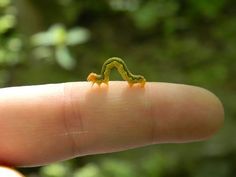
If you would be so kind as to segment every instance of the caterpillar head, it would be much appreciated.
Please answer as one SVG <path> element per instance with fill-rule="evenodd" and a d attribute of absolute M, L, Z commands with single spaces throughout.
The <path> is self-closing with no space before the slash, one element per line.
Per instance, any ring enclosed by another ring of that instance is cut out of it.
<path fill-rule="evenodd" d="M 90 81 L 94 83 L 97 81 L 98 75 L 95 73 L 90 73 L 87 78 L 87 81 Z"/>

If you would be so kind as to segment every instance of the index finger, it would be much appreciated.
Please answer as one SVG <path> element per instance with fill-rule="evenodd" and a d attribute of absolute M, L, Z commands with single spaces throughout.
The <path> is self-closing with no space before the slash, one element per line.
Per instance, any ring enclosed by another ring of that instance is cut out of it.
<path fill-rule="evenodd" d="M 22 87 L 8 88 L 0 90 L 0 158 L 1 162 L 20 166 L 39 165 L 54 161 L 68 159 L 76 156 L 117 151 L 155 143 L 184 142 L 200 140 L 205 139 L 213 134 L 222 124 L 224 115 L 222 105 L 215 95 L 201 88 L 185 85 L 162 83 L 149 83 L 143 88 L 137 87 L 129 88 L 126 82 L 110 82 L 109 87 L 92 87 L 88 82 L 79 82 L 77 83 L 71 83 L 47 85 Z"/>

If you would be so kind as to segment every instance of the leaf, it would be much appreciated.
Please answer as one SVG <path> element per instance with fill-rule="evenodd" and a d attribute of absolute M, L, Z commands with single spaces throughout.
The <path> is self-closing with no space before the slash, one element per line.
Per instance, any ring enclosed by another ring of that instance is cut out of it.
<path fill-rule="evenodd" d="M 75 172 L 73 176 L 74 177 L 97 177 L 101 176 L 101 173 L 99 168 L 94 164 L 87 164 L 87 165 L 81 168 L 76 171 Z"/>
<path fill-rule="evenodd" d="M 52 26 L 49 30 L 49 32 L 53 39 L 54 45 L 61 45 L 66 43 L 67 33 L 67 32 L 64 26 L 60 24 L 56 24 Z"/>
<path fill-rule="evenodd" d="M 42 168 L 41 167 L 41 172 L 42 176 L 47 177 L 62 177 L 66 176 L 67 172 L 67 170 L 66 166 L 61 163 L 57 163 L 53 164 L 46 166 Z"/>
<path fill-rule="evenodd" d="M 137 175 L 133 165 L 127 161 L 116 160 L 112 159 L 107 159 L 102 162 L 102 170 L 106 173 L 104 174 L 108 174 L 108 176 L 119 177 L 136 177 Z"/>
<path fill-rule="evenodd" d="M 33 56 L 34 54 L 35 58 L 40 59 L 44 59 L 48 58 L 52 56 L 52 50 L 50 48 L 42 46 L 41 46 L 39 47 L 38 47 L 33 50 Z"/>
<path fill-rule="evenodd" d="M 87 41 L 88 41 L 88 40 L 90 36 L 90 35 L 89 31 L 84 28 L 78 27 L 76 28 L 74 28 L 69 31 L 68 34 L 66 42 L 68 45 L 72 45 L 81 44 Z"/>
<path fill-rule="evenodd" d="M 5 7 L 9 5 L 10 5 L 11 1 L 9 0 L 0 0 L 0 7 Z"/>
<path fill-rule="evenodd" d="M 67 33 L 63 25 L 55 24 L 57 25 L 53 25 L 49 30 L 45 32 L 41 32 L 36 34 L 32 36 L 31 41 L 34 46 L 38 46 L 42 45 L 45 46 L 60 45 L 65 44 L 66 39 L 67 35 Z"/>
<path fill-rule="evenodd" d="M 31 37 L 31 41 L 32 45 L 37 46 L 41 46 L 39 45 L 45 46 L 49 46 L 54 44 L 54 41 L 53 36 L 51 36 L 49 32 L 42 32 L 38 33 L 34 35 Z"/>
<path fill-rule="evenodd" d="M 67 47 L 65 46 L 58 46 L 57 48 L 56 46 L 55 56 L 56 54 L 56 59 L 59 65 L 65 69 L 69 70 L 73 69 L 76 63 L 76 61 L 74 59 L 71 55 Z"/>
<path fill-rule="evenodd" d="M 14 15 L 5 15 L 1 17 L 0 18 L 0 34 L 3 33 L 4 33 L 11 28 L 12 28 L 14 27 L 16 23 L 16 19 Z"/>

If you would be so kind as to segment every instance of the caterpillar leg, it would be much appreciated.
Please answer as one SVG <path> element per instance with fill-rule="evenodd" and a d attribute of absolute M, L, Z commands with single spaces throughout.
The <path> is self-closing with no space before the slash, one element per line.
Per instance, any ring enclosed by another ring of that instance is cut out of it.
<path fill-rule="evenodd" d="M 109 86 L 108 83 L 110 81 L 105 81 L 107 82 L 102 82 L 108 87 Z"/>
<path fill-rule="evenodd" d="M 91 87 L 93 87 L 95 83 L 96 82 L 91 82 Z"/>
<path fill-rule="evenodd" d="M 102 83 L 102 82 L 98 82 L 97 84 L 100 88 Z"/>
<path fill-rule="evenodd" d="M 134 83 L 128 82 L 130 88 L 131 87 L 132 87 Z"/>
<path fill-rule="evenodd" d="M 141 82 L 140 84 L 143 89 L 145 85 L 145 82 Z"/>

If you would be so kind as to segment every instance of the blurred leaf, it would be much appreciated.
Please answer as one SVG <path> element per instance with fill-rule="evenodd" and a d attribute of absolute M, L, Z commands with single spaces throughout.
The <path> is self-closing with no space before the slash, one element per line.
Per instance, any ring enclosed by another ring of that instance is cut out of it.
<path fill-rule="evenodd" d="M 41 169 L 40 174 L 44 177 L 65 177 L 67 174 L 67 170 L 68 170 L 66 166 L 64 165 L 62 164 L 64 163 L 56 163 L 54 164 L 53 164 L 46 166 L 42 168 Z"/>
<path fill-rule="evenodd" d="M 56 59 L 60 66 L 64 68 L 65 69 L 70 70 L 74 68 L 76 63 L 76 62 L 72 56 L 71 55 L 67 47 L 63 46 L 59 46 L 57 47 L 56 47 L 55 51 Z"/>
<path fill-rule="evenodd" d="M 11 1 L 12 0 L 0 0 L 0 7 L 5 7 L 9 5 L 10 5 Z"/>
<path fill-rule="evenodd" d="M 72 45 L 81 44 L 85 42 L 89 39 L 90 36 L 89 31 L 84 28 L 78 27 L 76 28 L 72 28 L 74 29 L 69 30 L 68 35 L 66 41 L 67 41 L 66 44 L 68 45 Z"/>
<path fill-rule="evenodd" d="M 141 164 L 145 174 L 149 177 L 161 177 L 164 173 L 166 169 L 168 158 L 164 156 L 161 154 L 152 154 L 154 155 L 147 156 L 143 162 L 142 160 L 142 164 Z"/>
<path fill-rule="evenodd" d="M 37 46 L 42 45 L 47 46 L 54 45 L 52 46 L 68 45 L 72 45 L 81 44 L 85 42 L 89 39 L 89 31 L 84 28 L 80 27 L 73 28 L 67 32 L 64 26 L 63 25 L 55 24 L 57 25 L 53 25 L 49 30 L 45 32 L 41 32 L 36 34 L 32 36 L 32 41 L 33 45 Z"/>
<path fill-rule="evenodd" d="M 1 17 L 0 18 L 0 34 L 5 32 L 11 28 L 13 28 L 15 26 L 16 22 L 15 16 L 13 15 L 8 14 L 6 15 L 5 15 Z"/>
<path fill-rule="evenodd" d="M 57 24 L 55 25 L 53 25 L 49 30 L 45 32 L 41 32 L 36 34 L 32 36 L 32 44 L 36 46 L 40 46 L 41 45 L 46 46 L 55 45 L 60 45 L 65 44 L 66 38 L 67 33 L 64 27 L 64 26 Z"/>
<path fill-rule="evenodd" d="M 7 43 L 7 47 L 10 51 L 15 52 L 17 52 L 21 50 L 23 46 L 22 42 L 20 38 L 13 37 L 12 39 L 11 37 Z"/>
<path fill-rule="evenodd" d="M 38 47 L 34 49 L 33 50 L 33 55 L 34 55 L 36 59 L 46 59 L 50 57 L 52 57 L 53 54 L 51 53 L 53 53 L 52 50 L 47 47 L 41 46 L 42 47 Z"/>
<path fill-rule="evenodd" d="M 67 32 L 64 26 L 59 24 L 55 24 L 57 25 L 53 25 L 49 30 L 50 35 L 53 37 L 54 41 L 54 45 L 62 45 L 66 43 L 67 33 Z"/>
<path fill-rule="evenodd" d="M 13 52 L 8 50 L 0 49 L 0 64 L 7 65 L 11 66 L 17 64 L 19 61 L 20 63 L 20 60 L 17 52 Z"/>
<path fill-rule="evenodd" d="M 134 166 L 132 166 L 132 164 L 126 161 L 117 160 L 113 159 L 107 159 L 102 162 L 101 167 L 102 169 L 108 177 L 136 177 L 137 175 L 135 169 L 134 171 Z"/>
<path fill-rule="evenodd" d="M 73 177 L 104 177 L 101 174 L 101 172 L 99 168 L 94 164 L 87 164 L 87 165 L 79 169 L 74 172 Z"/>
<path fill-rule="evenodd" d="M 54 43 L 53 35 L 52 37 L 51 34 L 48 32 L 40 32 L 42 33 L 38 33 L 32 36 L 31 41 L 34 46 L 39 46 L 41 45 L 46 46 L 53 45 Z"/>

